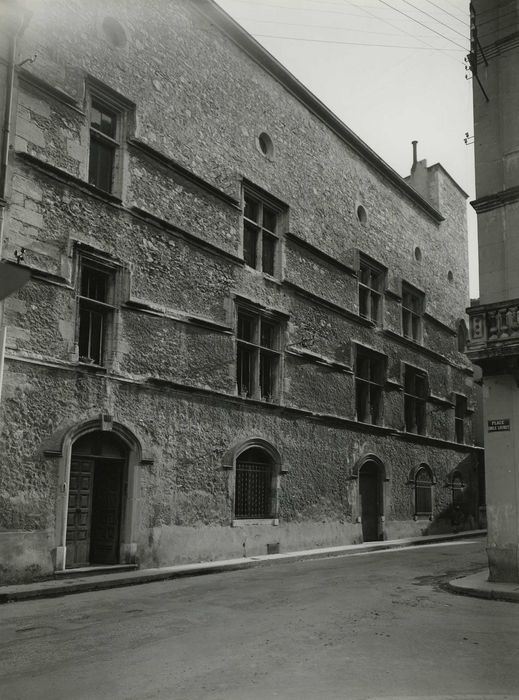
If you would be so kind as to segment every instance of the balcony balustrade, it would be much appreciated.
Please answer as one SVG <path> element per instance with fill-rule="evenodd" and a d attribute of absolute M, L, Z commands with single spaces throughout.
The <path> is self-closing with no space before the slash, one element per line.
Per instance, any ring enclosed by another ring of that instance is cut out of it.
<path fill-rule="evenodd" d="M 467 353 L 471 359 L 499 354 L 507 355 L 514 354 L 519 354 L 519 299 L 502 302 L 470 307 L 467 311 L 470 320 L 469 335 Z"/>

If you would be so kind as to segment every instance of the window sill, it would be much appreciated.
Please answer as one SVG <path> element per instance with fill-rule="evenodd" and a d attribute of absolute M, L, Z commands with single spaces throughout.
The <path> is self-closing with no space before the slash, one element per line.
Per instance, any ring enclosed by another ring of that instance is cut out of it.
<path fill-rule="evenodd" d="M 263 519 L 259 518 L 254 519 L 233 519 L 231 523 L 231 527 L 237 527 L 255 525 L 264 525 L 279 526 L 279 518 L 265 518 Z"/>
<path fill-rule="evenodd" d="M 97 371 L 106 372 L 107 370 L 106 366 L 99 365 L 97 364 L 86 362 L 78 360 L 76 364 L 77 364 L 77 366 L 83 369 L 90 369 L 93 371 Z"/>

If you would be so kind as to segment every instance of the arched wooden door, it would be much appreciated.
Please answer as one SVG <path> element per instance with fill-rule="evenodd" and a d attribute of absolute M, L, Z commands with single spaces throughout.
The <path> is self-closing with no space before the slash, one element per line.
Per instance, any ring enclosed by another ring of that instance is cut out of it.
<path fill-rule="evenodd" d="M 72 449 L 70 472 L 66 543 L 67 547 L 66 567 L 71 568 L 99 564 L 119 564 L 119 552 L 122 510 L 122 497 L 127 471 L 127 456 L 125 447 L 119 439 L 108 433 L 98 431 L 90 433 L 77 440 Z"/>
<path fill-rule="evenodd" d="M 383 533 L 381 527 L 381 517 L 383 514 L 383 477 L 381 468 L 375 461 L 368 461 L 361 467 L 359 475 L 359 486 L 360 508 L 363 538 L 363 542 L 374 541 L 382 539 Z"/>

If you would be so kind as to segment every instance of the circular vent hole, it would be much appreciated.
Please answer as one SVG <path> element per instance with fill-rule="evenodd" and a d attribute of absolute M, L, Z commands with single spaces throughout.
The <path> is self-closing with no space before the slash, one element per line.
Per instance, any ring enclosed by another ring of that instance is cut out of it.
<path fill-rule="evenodd" d="M 420 247 L 417 246 L 415 249 L 414 254 L 415 259 L 417 262 L 421 262 L 422 258 L 422 252 L 420 248 Z"/>
<path fill-rule="evenodd" d="M 267 133 L 263 132 L 259 135 L 257 140 L 257 144 L 261 153 L 266 156 L 271 156 L 273 153 L 273 143 L 271 139 Z"/>
<path fill-rule="evenodd" d="M 362 205 L 359 205 L 356 212 L 357 218 L 361 224 L 366 224 L 367 222 L 367 213 L 365 209 Z"/>
<path fill-rule="evenodd" d="M 127 38 L 125 30 L 119 21 L 112 17 L 105 17 L 102 24 L 102 28 L 106 39 L 110 44 L 116 48 L 121 48 L 125 46 L 127 42 Z"/>

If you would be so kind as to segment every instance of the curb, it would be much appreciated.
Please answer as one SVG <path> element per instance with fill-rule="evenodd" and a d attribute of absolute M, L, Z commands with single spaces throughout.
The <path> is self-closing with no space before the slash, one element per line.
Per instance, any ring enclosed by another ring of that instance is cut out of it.
<path fill-rule="evenodd" d="M 519 583 L 496 583 L 488 581 L 488 568 L 471 575 L 454 579 L 444 584 L 445 589 L 456 594 L 490 600 L 496 600 L 515 603 L 519 603 Z"/>
<path fill-rule="evenodd" d="M 58 597 L 70 594 L 111 589 L 160 581 L 241 570 L 280 562 L 298 561 L 324 558 L 358 556 L 364 554 L 437 544 L 446 542 L 479 537 L 486 535 L 485 529 L 452 534 L 436 535 L 387 541 L 373 544 L 362 544 L 298 551 L 281 554 L 266 555 L 213 562 L 206 562 L 153 569 L 145 569 L 122 573 L 112 573 L 97 575 L 86 575 L 82 578 L 54 579 L 27 584 L 0 586 L 0 604 L 19 601 Z"/>

